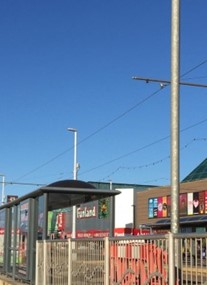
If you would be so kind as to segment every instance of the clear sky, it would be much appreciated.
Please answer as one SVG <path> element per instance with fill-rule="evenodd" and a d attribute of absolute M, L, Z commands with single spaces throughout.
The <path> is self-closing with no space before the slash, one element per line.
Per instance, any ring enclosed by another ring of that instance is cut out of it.
<path fill-rule="evenodd" d="M 59 180 L 73 178 L 73 133 L 67 131 L 67 127 L 78 128 L 78 161 L 80 165 L 78 179 L 86 181 L 108 181 L 124 183 L 170 185 L 170 87 L 160 88 L 159 83 L 148 83 L 132 80 L 133 75 L 170 80 L 171 34 L 171 0 L 165 0 L 109 0 L 102 1 L 96 0 L 40 0 L 33 1 L 23 0 L 2 0 L 0 4 L 0 112 L 1 130 L 0 153 L 0 173 L 6 176 L 6 194 L 21 195 L 36 189 L 35 185 L 20 185 L 15 183 L 47 184 Z M 181 180 L 207 157 L 206 151 L 207 133 L 207 88 L 180 86 L 180 176 Z M 207 84 L 207 47 L 206 32 L 207 20 L 206 16 L 207 0 L 182 0 L 181 5 L 181 45 L 180 72 L 182 81 Z"/>

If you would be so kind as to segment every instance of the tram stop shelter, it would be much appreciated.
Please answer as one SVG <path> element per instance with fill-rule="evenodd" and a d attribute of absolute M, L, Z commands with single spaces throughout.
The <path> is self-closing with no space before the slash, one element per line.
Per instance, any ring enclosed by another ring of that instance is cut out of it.
<path fill-rule="evenodd" d="M 0 273 L 12 278 L 21 280 L 30 284 L 33 284 L 35 277 L 35 264 L 36 240 L 45 240 L 49 238 L 48 233 L 48 215 L 50 211 L 67 208 L 73 206 L 108 197 L 115 196 L 121 192 L 114 190 L 97 189 L 89 183 L 77 180 L 63 180 L 41 187 L 34 191 L 15 200 L 5 204 L 0 207 Z"/>

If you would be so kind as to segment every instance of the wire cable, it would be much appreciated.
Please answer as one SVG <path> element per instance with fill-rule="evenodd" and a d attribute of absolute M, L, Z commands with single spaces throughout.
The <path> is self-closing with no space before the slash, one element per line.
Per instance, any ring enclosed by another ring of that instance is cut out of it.
<path fill-rule="evenodd" d="M 77 145 L 79 145 L 91 138 L 97 134 L 125 116 L 132 111 L 146 102 L 160 92 L 166 87 L 170 86 L 168 85 L 166 85 L 161 88 L 160 88 L 148 96 L 144 99 L 138 102 L 134 105 L 116 117 L 86 137 L 78 142 Z M 72 148 L 67 149 L 59 154 L 58 154 L 49 160 L 37 167 L 21 176 L 14 180 L 16 180 L 17 181 L 35 172 L 51 163 L 73 149 L 74 149 L 74 147 L 70 147 Z M 203 61 L 186 72 L 180 77 L 182 78 L 196 69 L 207 63 L 207 60 L 205 60 Z M 109 163 L 107 163 L 103 165 L 107 165 Z M 122 156 L 125 157 L 125 156 L 126 155 Z"/>
<path fill-rule="evenodd" d="M 109 161 L 92 168 L 81 173 L 78 175 L 80 176 L 84 174 L 88 173 L 92 171 L 110 164 L 121 159 L 131 155 L 135 153 L 148 148 L 152 146 L 170 138 L 170 135 L 168 135 L 155 141 L 144 146 L 127 153 L 120 156 Z M 180 133 L 182 133 L 188 130 L 204 123 L 207 122 L 207 118 L 203 120 L 185 128 L 180 131 Z"/>
<path fill-rule="evenodd" d="M 137 166 L 120 166 L 116 168 L 116 169 L 106 176 L 103 178 L 98 180 L 100 181 L 104 181 L 109 179 L 113 175 L 119 171 L 123 169 L 128 170 L 134 170 L 139 169 L 146 168 L 158 165 L 158 164 L 162 163 L 166 160 L 169 160 L 171 156 L 169 155 L 167 156 L 162 158 L 158 160 L 154 161 L 150 163 L 145 164 Z M 181 150 L 183 150 L 189 147 L 193 142 L 198 141 L 207 141 L 207 138 L 195 138 L 193 139 L 182 147 Z"/>
<path fill-rule="evenodd" d="M 139 106 L 143 104 L 151 98 L 162 90 L 163 89 L 158 89 L 147 97 L 141 101 L 137 103 L 121 114 L 103 126 L 98 129 L 97 130 L 86 137 L 78 142 L 77 145 L 79 145 L 97 134 L 98 133 L 105 129 L 120 119 L 125 116 L 130 112 Z M 68 152 L 74 149 L 74 147 L 70 147 L 72 148 L 67 149 L 49 160 L 46 162 L 37 167 L 21 176 L 15 179 L 17 181 L 37 171 L 47 165 L 54 161 Z"/>

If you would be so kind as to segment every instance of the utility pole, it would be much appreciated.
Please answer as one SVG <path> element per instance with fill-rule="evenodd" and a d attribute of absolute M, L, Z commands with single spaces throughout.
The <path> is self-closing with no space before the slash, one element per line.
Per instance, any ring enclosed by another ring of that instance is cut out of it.
<path fill-rule="evenodd" d="M 179 164 L 180 157 L 179 153 L 180 145 L 179 147 L 180 139 L 179 135 L 180 129 L 180 106 L 179 102 L 180 98 L 180 87 L 179 83 L 180 79 L 180 0 L 172 0 L 171 35 L 171 231 L 173 234 L 179 232 L 179 194 L 180 190 L 179 186 L 180 180 L 180 162 Z"/>

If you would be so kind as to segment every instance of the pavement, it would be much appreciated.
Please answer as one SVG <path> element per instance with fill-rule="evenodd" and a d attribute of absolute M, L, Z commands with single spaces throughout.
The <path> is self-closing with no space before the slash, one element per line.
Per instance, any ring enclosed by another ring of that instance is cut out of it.
<path fill-rule="evenodd" d="M 15 280 L 11 278 L 9 278 L 3 275 L 0 275 L 0 285 L 21 285 L 25 284 L 25 285 L 29 283 L 27 283 L 21 282 L 17 280 Z"/>

